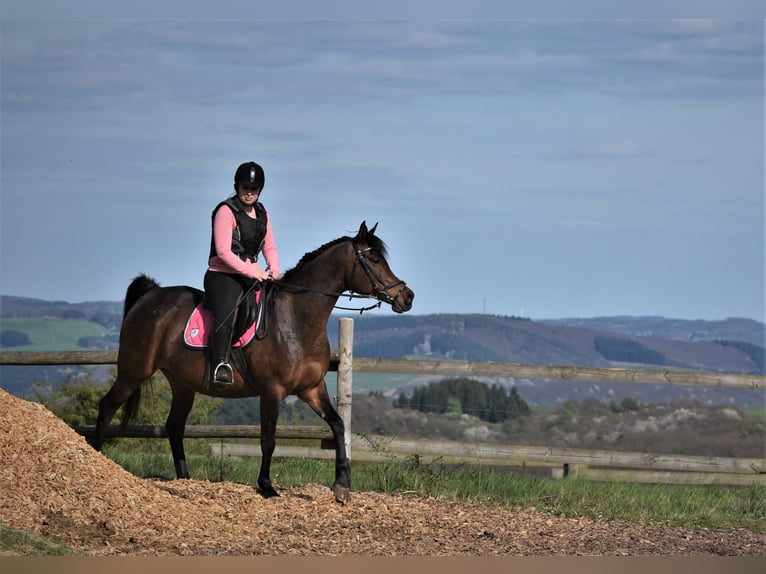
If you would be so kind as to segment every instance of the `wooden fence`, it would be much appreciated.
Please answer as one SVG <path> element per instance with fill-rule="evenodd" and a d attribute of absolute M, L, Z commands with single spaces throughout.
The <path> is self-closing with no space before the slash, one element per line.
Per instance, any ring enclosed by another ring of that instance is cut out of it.
<path fill-rule="evenodd" d="M 505 467 L 536 475 L 560 478 L 577 476 L 596 481 L 680 484 L 766 485 L 766 460 L 754 458 L 732 458 L 609 451 L 540 446 L 521 446 L 415 439 L 405 439 L 385 436 L 353 435 L 352 446 L 355 462 L 406 462 L 417 465 L 468 465 L 492 468 Z M 259 446 L 251 444 L 222 443 L 210 445 L 212 455 L 240 457 L 260 456 Z M 332 459 L 335 452 L 304 446 L 277 446 L 274 456 Z"/>
<path fill-rule="evenodd" d="M 353 357 L 353 319 L 341 318 L 339 329 L 339 348 L 332 354 L 330 371 L 336 371 L 338 384 L 337 407 L 346 425 L 346 445 L 354 461 L 411 460 L 449 464 L 471 463 L 491 466 L 550 467 L 553 477 L 579 476 L 594 480 L 606 480 L 630 482 L 752 484 L 766 485 L 766 459 L 706 457 L 584 450 L 577 449 L 431 441 L 351 435 L 352 372 L 398 373 L 426 375 L 570 380 L 574 382 L 642 383 L 755 389 L 766 390 L 766 376 L 658 369 L 623 369 L 439 360 L 396 360 Z M 117 351 L 79 351 L 75 352 L 0 352 L 0 365 L 57 365 L 116 364 Z M 187 426 L 186 436 L 190 438 L 258 438 L 261 430 L 254 426 L 200 426 Z M 278 425 L 277 438 L 299 438 L 320 439 L 325 447 L 331 438 L 330 430 L 320 427 L 298 427 Z M 334 454 L 314 447 L 278 446 L 274 456 L 292 456 L 330 458 Z M 211 447 L 218 455 L 239 456 L 259 455 L 252 445 L 222 444 Z M 134 426 L 118 436 L 143 437 L 166 437 L 164 426 Z M 92 433 L 93 427 L 76 427 L 77 432 L 86 435 Z M 109 435 L 117 436 L 115 427 L 109 429 Z"/>

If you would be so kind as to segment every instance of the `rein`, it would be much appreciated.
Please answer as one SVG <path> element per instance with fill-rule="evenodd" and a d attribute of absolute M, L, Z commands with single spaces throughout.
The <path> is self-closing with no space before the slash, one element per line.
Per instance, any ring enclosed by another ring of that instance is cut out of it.
<path fill-rule="evenodd" d="M 284 282 L 280 280 L 272 280 L 270 282 L 274 287 L 285 288 L 294 292 L 305 292 L 319 294 L 331 297 L 347 297 L 350 299 L 368 299 L 376 297 L 376 294 L 368 295 L 364 295 L 356 293 L 340 292 L 333 292 L 321 290 L 313 288 L 300 286 Z M 343 307 L 336 305 L 332 308 L 336 309 L 358 311 L 361 313 L 380 307 L 384 301 L 380 300 L 375 304 L 367 307 L 359 308 L 355 308 Z"/>
<path fill-rule="evenodd" d="M 256 340 L 263 340 L 268 334 L 268 313 L 264 312 L 273 297 L 276 288 L 283 288 L 297 292 L 303 292 L 314 293 L 336 298 L 345 297 L 351 299 L 378 299 L 377 303 L 366 307 L 355 308 L 333 305 L 335 309 L 354 311 L 359 311 L 360 315 L 366 311 L 381 307 L 383 302 L 392 305 L 406 285 L 403 279 L 385 286 L 380 277 L 370 266 L 364 253 L 372 249 L 368 247 L 364 249 L 357 249 L 353 268 L 351 272 L 352 277 L 358 263 L 370 281 L 374 293 L 367 295 L 351 292 L 332 292 L 286 283 L 280 280 L 272 279 L 261 282 L 262 296 L 258 311 L 259 316 L 256 320 L 256 324 L 260 326 L 255 335 Z M 238 299 L 229 316 L 237 310 L 240 303 L 259 282 L 254 280 L 250 286 Z M 387 291 L 397 286 L 401 286 L 394 296 L 389 295 Z"/>

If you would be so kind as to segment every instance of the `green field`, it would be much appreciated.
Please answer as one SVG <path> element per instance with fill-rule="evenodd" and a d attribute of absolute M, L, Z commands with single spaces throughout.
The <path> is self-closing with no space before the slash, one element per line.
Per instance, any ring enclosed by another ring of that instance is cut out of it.
<path fill-rule="evenodd" d="M 83 337 L 101 337 L 108 331 L 105 327 L 96 323 L 82 319 L 69 319 L 38 317 L 33 318 L 4 318 L 0 320 L 0 331 L 18 331 L 26 334 L 31 342 L 30 345 L 11 347 L 4 349 L 10 351 L 70 351 L 83 349 L 77 342 Z"/>

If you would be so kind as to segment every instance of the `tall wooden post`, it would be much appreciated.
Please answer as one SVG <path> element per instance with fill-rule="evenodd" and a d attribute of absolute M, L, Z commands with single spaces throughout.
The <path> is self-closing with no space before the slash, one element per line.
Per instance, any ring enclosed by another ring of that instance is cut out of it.
<path fill-rule="evenodd" d="M 339 320 L 339 361 L 337 373 L 338 397 L 337 402 L 339 414 L 345 424 L 345 435 L 344 440 L 348 458 L 351 459 L 351 417 L 352 395 L 353 349 L 353 319 L 345 317 Z"/>

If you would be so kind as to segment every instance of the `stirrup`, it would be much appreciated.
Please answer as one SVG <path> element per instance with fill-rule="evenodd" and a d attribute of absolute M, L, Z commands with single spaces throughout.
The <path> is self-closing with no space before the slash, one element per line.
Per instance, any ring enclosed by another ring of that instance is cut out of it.
<path fill-rule="evenodd" d="M 233 384 L 234 380 L 233 371 L 231 367 L 228 363 L 221 361 L 215 368 L 213 378 L 213 383 L 217 385 L 226 386 Z"/>

